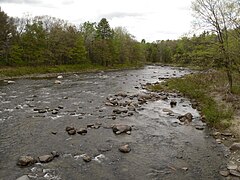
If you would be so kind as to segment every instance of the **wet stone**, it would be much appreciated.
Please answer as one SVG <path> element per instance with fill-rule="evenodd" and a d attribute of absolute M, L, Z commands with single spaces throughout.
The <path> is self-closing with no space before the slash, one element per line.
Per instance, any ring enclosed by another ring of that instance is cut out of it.
<path fill-rule="evenodd" d="M 83 160 L 86 162 L 90 162 L 92 159 L 89 155 L 85 154 L 83 157 Z"/>
<path fill-rule="evenodd" d="M 68 126 L 67 126 L 65 130 L 67 131 L 74 130 L 76 128 Z"/>
<path fill-rule="evenodd" d="M 53 114 L 58 114 L 58 111 L 57 110 L 53 110 L 52 113 Z"/>
<path fill-rule="evenodd" d="M 28 176 L 26 175 L 24 175 L 20 177 L 15 180 L 30 180 Z"/>
<path fill-rule="evenodd" d="M 40 156 L 38 157 L 40 162 L 43 163 L 47 163 L 53 160 L 54 159 L 53 155 L 42 155 L 44 156 Z"/>
<path fill-rule="evenodd" d="M 48 111 L 45 109 L 40 109 L 39 108 L 38 113 L 46 113 Z"/>
<path fill-rule="evenodd" d="M 239 167 L 237 165 L 233 164 L 228 164 L 227 167 L 227 169 L 231 170 L 235 170 Z"/>
<path fill-rule="evenodd" d="M 22 166 L 28 166 L 33 164 L 37 162 L 37 160 L 30 156 L 21 156 L 18 160 L 17 165 Z"/>
<path fill-rule="evenodd" d="M 171 108 L 175 107 L 177 104 L 177 102 L 175 101 L 171 101 L 170 104 Z"/>
<path fill-rule="evenodd" d="M 128 153 L 132 150 L 131 149 L 128 144 L 124 145 L 119 147 L 119 151 L 123 153 Z"/>
<path fill-rule="evenodd" d="M 64 107 L 61 105 L 58 106 L 59 109 L 63 109 Z"/>

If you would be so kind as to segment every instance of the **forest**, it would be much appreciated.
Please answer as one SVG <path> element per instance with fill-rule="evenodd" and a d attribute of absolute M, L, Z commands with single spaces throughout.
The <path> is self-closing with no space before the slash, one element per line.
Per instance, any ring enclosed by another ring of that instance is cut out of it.
<path fill-rule="evenodd" d="M 0 22 L 1 26 L 0 33 L 0 64 L 2 67 L 37 66 L 47 66 L 85 64 L 99 65 L 106 67 L 110 67 L 117 65 L 138 66 L 147 63 L 157 63 L 170 64 L 189 65 L 209 68 L 213 67 L 226 69 L 231 83 L 231 71 L 239 71 L 240 58 L 240 13 L 239 2 L 234 0 L 225 1 L 203 0 L 196 0 L 192 5 L 192 9 L 196 17 L 195 24 L 202 28 L 207 27 L 204 31 L 192 35 L 184 36 L 176 40 L 157 40 L 154 42 L 146 42 L 143 38 L 140 43 L 125 28 L 121 27 L 111 28 L 107 19 L 103 18 L 98 22 L 85 22 L 78 26 L 57 18 L 48 16 L 39 16 L 35 17 L 27 16 L 20 18 L 10 17 L 0 8 Z"/>

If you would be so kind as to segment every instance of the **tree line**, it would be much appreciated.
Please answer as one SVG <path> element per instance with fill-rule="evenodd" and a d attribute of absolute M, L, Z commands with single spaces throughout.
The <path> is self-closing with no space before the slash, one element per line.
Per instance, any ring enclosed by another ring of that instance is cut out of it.
<path fill-rule="evenodd" d="M 204 67 L 215 67 L 224 69 L 228 77 L 230 90 L 232 89 L 232 73 L 236 70 L 240 71 L 240 5 L 239 0 L 194 0 L 192 3 L 192 10 L 195 17 L 195 23 L 196 27 L 206 30 L 196 35 L 183 37 L 179 39 L 175 40 L 156 41 L 148 44 L 144 39 L 139 43 L 126 29 L 121 27 L 111 28 L 106 18 L 102 18 L 99 23 L 93 22 L 85 22 L 79 26 L 71 24 L 63 20 L 47 16 L 40 16 L 34 17 L 26 16 L 23 18 L 15 18 L 9 17 L 0 7 L 0 65 L 9 66 L 28 66 L 51 65 L 76 64 L 87 64 L 85 63 L 97 64 L 108 67 L 121 64 L 134 66 L 148 62 L 153 63 L 172 63 L 186 65 L 192 65 Z"/>
<path fill-rule="evenodd" d="M 48 16 L 35 16 L 37 17 L 26 16 L 23 18 L 17 18 L 9 17 L 0 7 L 0 22 L 1 26 L 0 31 L 0 65 L 5 66 L 31 66 L 54 65 L 79 64 L 84 64 L 88 63 L 97 64 L 104 66 L 111 66 L 119 64 L 134 65 L 138 65 L 145 62 L 144 48 L 126 29 L 119 27 L 112 29 L 109 24 L 106 18 L 102 18 L 99 23 L 93 22 L 85 22 L 78 27 L 63 20 Z"/>

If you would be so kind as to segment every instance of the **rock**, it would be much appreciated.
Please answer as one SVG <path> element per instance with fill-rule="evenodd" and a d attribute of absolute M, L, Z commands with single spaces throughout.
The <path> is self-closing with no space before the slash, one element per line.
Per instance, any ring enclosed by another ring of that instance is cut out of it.
<path fill-rule="evenodd" d="M 123 153 L 128 153 L 132 150 L 131 149 L 128 144 L 124 145 L 119 147 L 119 151 Z"/>
<path fill-rule="evenodd" d="M 187 113 L 184 115 L 178 116 L 178 119 L 182 122 L 188 123 L 193 121 L 192 120 L 193 117 L 191 113 Z"/>
<path fill-rule="evenodd" d="M 230 146 L 230 150 L 235 151 L 240 150 L 240 143 L 234 143 Z"/>
<path fill-rule="evenodd" d="M 216 139 L 216 142 L 219 144 L 223 143 L 222 142 L 222 140 L 220 139 Z"/>
<path fill-rule="evenodd" d="M 58 106 L 59 109 L 63 109 L 64 107 L 61 105 Z"/>
<path fill-rule="evenodd" d="M 228 132 L 224 132 L 222 133 L 221 134 L 221 135 L 226 136 L 232 136 L 232 133 Z"/>
<path fill-rule="evenodd" d="M 43 163 L 47 163 L 53 160 L 54 158 L 52 154 L 50 155 L 46 155 L 40 156 L 38 157 L 40 162 Z"/>
<path fill-rule="evenodd" d="M 38 113 L 46 113 L 48 111 L 45 109 L 40 109 L 39 108 Z"/>
<path fill-rule="evenodd" d="M 18 160 L 17 165 L 22 166 L 28 166 L 33 164 L 37 162 L 37 160 L 30 156 L 21 156 Z"/>
<path fill-rule="evenodd" d="M 84 156 L 83 154 L 83 160 L 86 162 L 90 162 L 92 159 L 89 155 L 85 154 Z"/>
<path fill-rule="evenodd" d="M 128 105 L 128 110 L 131 111 L 136 111 L 135 107 L 131 105 L 129 107 Z"/>
<path fill-rule="evenodd" d="M 20 177 L 15 180 L 30 180 L 28 176 L 26 175 L 24 175 Z"/>
<path fill-rule="evenodd" d="M 132 128 L 130 126 L 126 125 L 114 125 L 112 128 L 113 132 L 116 134 L 127 133 L 127 132 L 132 130 Z"/>
<path fill-rule="evenodd" d="M 182 170 L 187 171 L 188 171 L 188 168 L 187 167 L 183 167 Z"/>
<path fill-rule="evenodd" d="M 117 114 L 121 114 L 123 112 L 119 109 L 115 109 L 114 108 L 113 113 Z"/>
<path fill-rule="evenodd" d="M 60 156 L 58 152 L 56 151 L 52 151 L 51 153 L 54 158 L 57 157 L 59 157 Z"/>
<path fill-rule="evenodd" d="M 228 170 L 237 170 L 238 166 L 235 164 L 228 164 L 227 167 Z"/>
<path fill-rule="evenodd" d="M 67 126 L 65 130 L 68 131 L 73 130 L 75 128 L 73 127 Z"/>
<path fill-rule="evenodd" d="M 110 102 L 106 102 L 105 105 L 108 106 L 113 106 L 115 105 Z"/>
<path fill-rule="evenodd" d="M 198 130 L 204 130 L 204 126 L 199 125 L 194 127 L 197 129 Z"/>
<path fill-rule="evenodd" d="M 57 80 L 56 79 L 54 83 L 57 84 L 61 84 L 61 81 Z"/>
<path fill-rule="evenodd" d="M 87 124 L 87 128 L 93 128 L 94 126 L 94 124 Z"/>
<path fill-rule="evenodd" d="M 230 172 L 227 170 L 221 170 L 223 171 L 219 171 L 219 174 L 225 177 L 229 176 Z"/>
<path fill-rule="evenodd" d="M 53 110 L 52 113 L 53 114 L 58 114 L 58 111 L 57 110 Z"/>
<path fill-rule="evenodd" d="M 170 104 L 171 108 L 175 107 L 177 104 L 177 102 L 175 101 L 171 101 Z"/>
<path fill-rule="evenodd" d="M 237 177 L 240 177 L 240 172 L 239 172 L 235 170 L 230 170 L 230 174 Z"/>
<path fill-rule="evenodd" d="M 165 108 L 161 110 L 164 112 L 168 112 L 166 113 L 173 114 L 174 112 L 172 110 Z"/>
<path fill-rule="evenodd" d="M 127 97 L 127 94 L 123 92 L 120 92 L 114 96 L 120 96 L 124 98 Z"/>
<path fill-rule="evenodd" d="M 63 77 L 64 76 L 61 75 L 57 76 L 57 79 L 63 79 Z"/>
<path fill-rule="evenodd" d="M 67 131 L 69 135 L 75 135 L 76 134 L 76 130 L 74 129 L 70 129 L 72 130 Z"/>
<path fill-rule="evenodd" d="M 8 80 L 7 82 L 6 80 L 7 84 L 15 84 L 15 81 Z"/>
<path fill-rule="evenodd" d="M 87 129 L 85 128 L 80 128 L 77 132 L 78 134 L 85 135 L 87 133 Z"/>
<path fill-rule="evenodd" d="M 52 131 L 51 133 L 54 135 L 58 134 L 57 133 L 57 131 Z"/>

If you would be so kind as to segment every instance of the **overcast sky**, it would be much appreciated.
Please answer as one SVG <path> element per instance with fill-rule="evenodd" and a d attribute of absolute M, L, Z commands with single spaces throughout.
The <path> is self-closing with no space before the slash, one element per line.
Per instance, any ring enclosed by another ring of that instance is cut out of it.
<path fill-rule="evenodd" d="M 119 1 L 113 0 L 0 0 L 0 5 L 3 11 L 5 11 L 9 16 L 18 17 L 22 17 L 26 12 L 33 16 L 38 15 L 48 15 L 66 20 L 75 24 L 80 24 L 86 21 L 97 22 L 103 17 L 107 18 L 112 28 L 119 26 L 125 27 L 131 34 L 135 36 L 137 40 L 145 39 L 150 42 L 157 40 L 176 39 L 190 32 L 192 28 L 191 25 L 192 18 L 191 13 L 191 0 L 117 0 Z"/>

